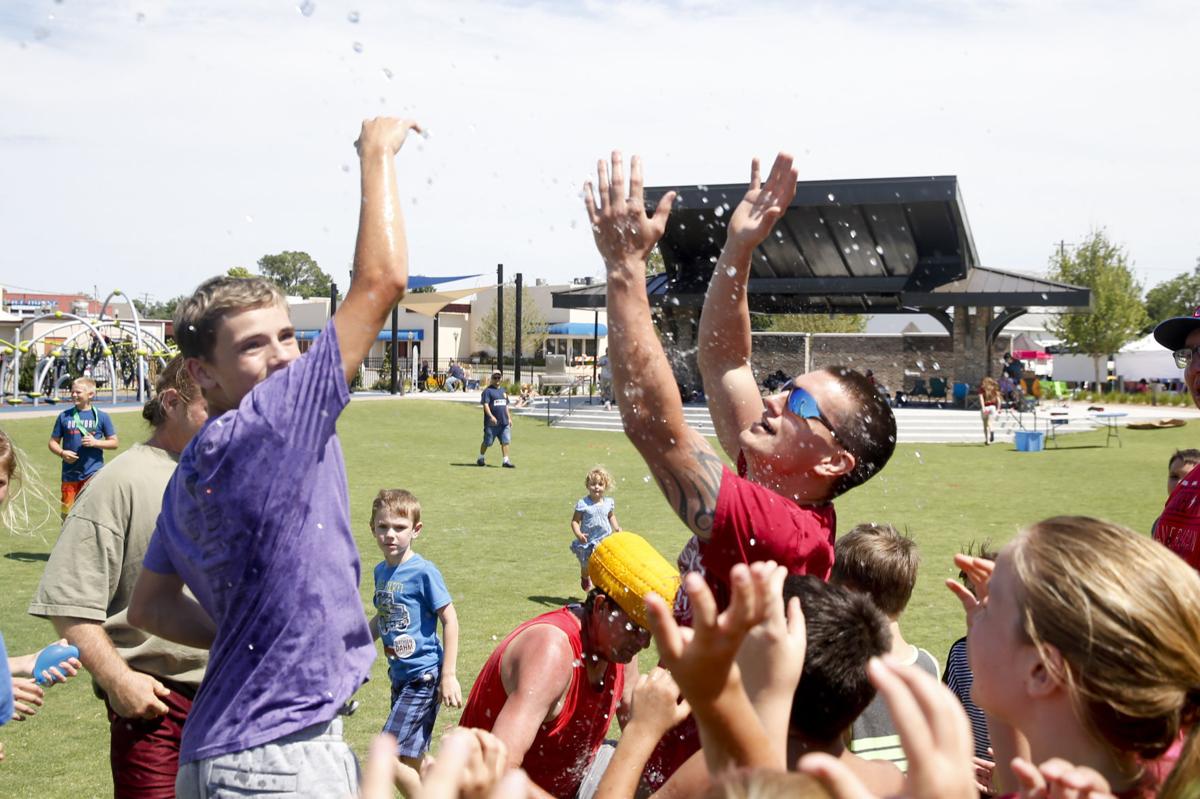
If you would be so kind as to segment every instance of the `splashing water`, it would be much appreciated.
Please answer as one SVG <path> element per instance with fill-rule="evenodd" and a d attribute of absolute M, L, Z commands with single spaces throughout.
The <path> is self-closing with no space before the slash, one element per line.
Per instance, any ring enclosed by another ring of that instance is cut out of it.
<path fill-rule="evenodd" d="M 360 16 L 358 11 L 352 11 L 347 14 L 347 19 L 350 23 L 355 24 L 359 23 Z"/>
<path fill-rule="evenodd" d="M 312 0 L 302 0 L 304 1 L 297 6 L 298 11 L 305 17 L 311 17 L 316 8 L 316 3 Z"/>
<path fill-rule="evenodd" d="M 352 46 L 355 52 L 361 54 L 363 51 L 363 46 L 361 42 L 355 41 Z"/>

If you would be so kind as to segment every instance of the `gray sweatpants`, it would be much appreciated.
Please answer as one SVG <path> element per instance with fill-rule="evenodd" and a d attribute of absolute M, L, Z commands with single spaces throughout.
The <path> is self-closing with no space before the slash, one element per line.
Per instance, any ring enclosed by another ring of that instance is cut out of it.
<path fill-rule="evenodd" d="M 176 799 L 225 799 L 229 797 L 260 796 L 324 799 L 355 796 L 358 788 L 358 768 L 356 759 L 342 736 L 342 718 L 337 718 L 332 721 L 314 725 L 263 746 L 180 765 L 176 782 Z"/>

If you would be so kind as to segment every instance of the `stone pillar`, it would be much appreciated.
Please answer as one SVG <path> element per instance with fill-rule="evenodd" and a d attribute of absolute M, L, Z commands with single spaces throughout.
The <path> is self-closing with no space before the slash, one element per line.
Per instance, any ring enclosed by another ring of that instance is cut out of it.
<path fill-rule="evenodd" d="M 955 306 L 952 342 L 953 347 L 952 366 L 952 379 L 956 382 L 964 382 L 976 387 L 984 376 L 991 374 L 993 357 L 987 341 L 987 329 L 993 318 L 993 309 L 989 307 L 979 307 Z"/>

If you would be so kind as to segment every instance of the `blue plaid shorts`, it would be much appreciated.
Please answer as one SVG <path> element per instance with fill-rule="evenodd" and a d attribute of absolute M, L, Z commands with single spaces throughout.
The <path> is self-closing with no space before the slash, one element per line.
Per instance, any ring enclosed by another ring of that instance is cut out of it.
<path fill-rule="evenodd" d="M 382 730 L 397 737 L 397 756 L 419 758 L 430 749 L 433 729 L 440 706 L 440 682 L 438 669 L 433 669 L 405 683 L 393 682 L 391 692 L 392 708 Z"/>

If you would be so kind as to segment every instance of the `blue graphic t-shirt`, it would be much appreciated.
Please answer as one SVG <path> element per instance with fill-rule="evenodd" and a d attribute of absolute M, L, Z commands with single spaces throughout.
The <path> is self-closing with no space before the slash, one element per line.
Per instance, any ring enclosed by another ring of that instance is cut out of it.
<path fill-rule="evenodd" d="M 488 386 L 481 394 L 481 404 L 487 404 L 500 427 L 509 425 L 508 402 L 508 396 L 503 388 Z M 486 413 L 484 417 L 485 426 L 490 424 Z"/>
<path fill-rule="evenodd" d="M 437 634 L 438 612 L 452 601 L 439 570 L 430 562 L 415 553 L 405 562 L 392 567 L 383 561 L 374 568 L 375 590 L 373 601 L 379 616 L 379 628 L 389 668 L 389 676 L 394 683 L 405 683 L 440 665 L 442 658 L 442 646 Z"/>
<path fill-rule="evenodd" d="M 94 407 L 84 411 L 72 407 L 61 412 L 56 419 L 52 433 L 52 437 L 60 440 L 63 449 L 78 453 L 79 457 L 74 463 L 62 462 L 62 482 L 74 482 L 86 479 L 103 467 L 103 450 L 95 447 L 84 447 L 81 442 L 84 435 L 89 434 L 98 439 L 108 438 L 115 435 L 115 429 L 108 414 Z"/>

